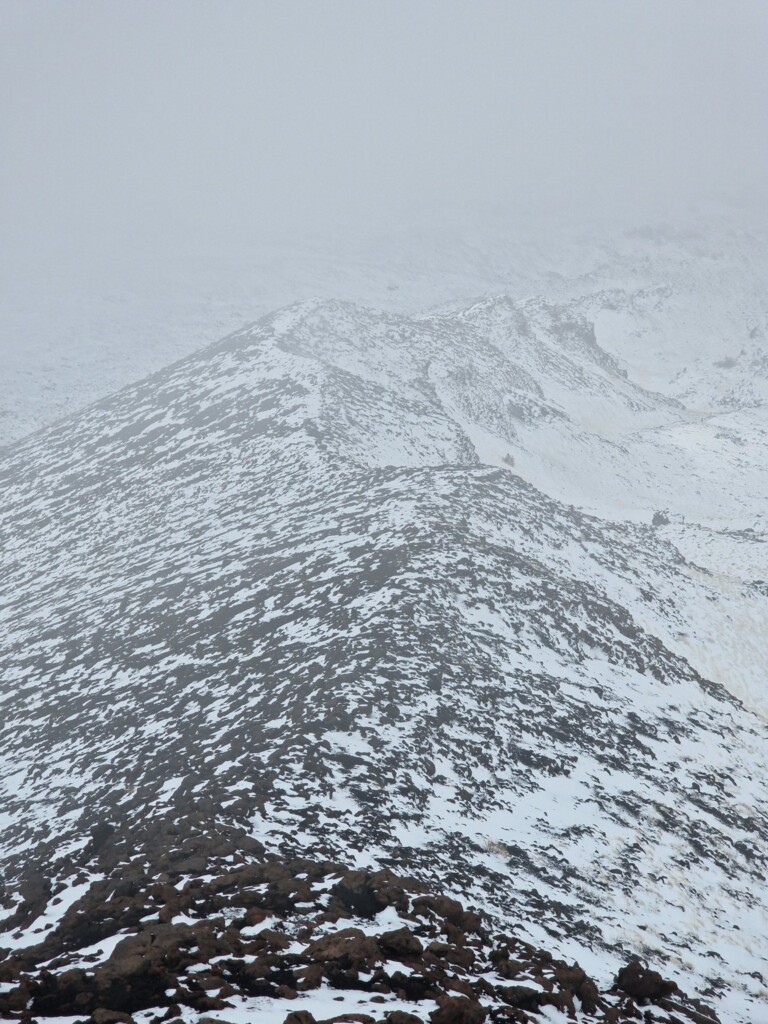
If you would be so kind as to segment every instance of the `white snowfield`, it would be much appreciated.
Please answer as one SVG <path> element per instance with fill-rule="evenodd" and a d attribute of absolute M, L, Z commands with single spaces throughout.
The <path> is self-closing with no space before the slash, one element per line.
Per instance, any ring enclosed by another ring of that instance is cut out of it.
<path fill-rule="evenodd" d="M 768 1022 L 768 652 L 768 430 L 764 413 L 766 298 L 757 286 L 757 240 L 735 235 L 719 256 L 694 238 L 632 236 L 617 253 L 601 249 L 589 274 L 552 277 L 544 299 L 488 295 L 416 313 L 316 298 L 296 303 L 12 446 L 0 465 L 0 859 L 11 890 L 30 865 L 40 863 L 68 902 L 94 826 L 105 819 L 121 829 L 174 807 L 242 823 L 271 850 L 406 870 L 469 902 L 605 979 L 628 954 L 642 955 L 683 987 L 718 1002 L 723 1022 Z M 53 906 L 24 933 L 0 934 L 0 946 L 34 942 L 53 921 Z"/>

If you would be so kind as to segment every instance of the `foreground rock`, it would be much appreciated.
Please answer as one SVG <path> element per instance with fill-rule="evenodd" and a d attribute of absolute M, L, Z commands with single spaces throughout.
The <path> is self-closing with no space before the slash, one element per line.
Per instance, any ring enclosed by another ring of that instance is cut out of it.
<path fill-rule="evenodd" d="M 178 858 L 159 873 L 128 865 L 105 882 L 96 882 L 66 912 L 55 929 L 38 945 L 0 955 L 0 1016 L 27 1022 L 65 1015 L 95 1024 L 172 1021 L 227 1022 L 227 1011 L 247 1012 L 248 1019 L 303 1024 L 325 1021 L 400 1024 L 473 1024 L 551 1020 L 554 1010 L 566 1020 L 617 1022 L 629 1021 L 712 1024 L 718 1017 L 654 971 L 635 961 L 619 969 L 614 987 L 605 992 L 576 964 L 568 964 L 510 934 L 492 933 L 482 917 L 451 898 L 429 892 L 424 884 L 388 871 L 358 871 L 331 862 L 267 859 L 217 868 L 202 856 L 199 863 Z"/>

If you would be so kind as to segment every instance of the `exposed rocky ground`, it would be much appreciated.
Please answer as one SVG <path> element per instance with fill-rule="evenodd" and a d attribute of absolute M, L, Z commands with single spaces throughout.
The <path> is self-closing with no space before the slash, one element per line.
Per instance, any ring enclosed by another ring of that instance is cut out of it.
<path fill-rule="evenodd" d="M 719 1020 L 712 1010 L 636 959 L 619 968 L 613 987 L 605 991 L 576 964 L 568 964 L 511 933 L 500 933 L 480 914 L 410 878 L 388 871 L 351 870 L 337 863 L 265 856 L 257 843 L 235 830 L 216 838 L 180 839 L 170 820 L 146 831 L 143 850 L 125 862 L 125 839 L 106 828 L 95 834 L 78 876 L 86 887 L 56 925 L 23 951 L 0 950 L 0 1017 L 28 1022 L 58 1018 L 112 1024 L 122 1021 L 279 1021 L 288 1024 L 312 1024 L 315 1020 L 397 1024 L 470 1024 L 551 1020 L 552 1009 L 572 1020 L 612 1022 L 631 1021 L 706 1024 Z M 14 918 L 19 928 L 36 919 L 42 896 L 31 884 Z"/>

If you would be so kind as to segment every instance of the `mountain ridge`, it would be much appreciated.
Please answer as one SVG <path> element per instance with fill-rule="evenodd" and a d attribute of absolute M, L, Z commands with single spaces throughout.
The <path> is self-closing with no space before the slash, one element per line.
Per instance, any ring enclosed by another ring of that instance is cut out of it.
<path fill-rule="evenodd" d="M 4 801 L 2 859 L 7 885 L 41 869 L 55 892 L 105 819 L 122 835 L 171 810 L 182 833 L 192 805 L 212 831 L 233 822 L 277 857 L 310 856 L 406 872 L 473 903 L 497 921 L 522 915 L 534 943 L 556 939 L 559 950 L 605 973 L 619 955 L 663 958 L 674 980 L 720 998 L 744 1021 L 763 997 L 759 948 L 767 855 L 766 725 L 721 684 L 698 673 L 675 638 L 697 610 L 726 600 L 718 582 L 665 538 L 677 527 L 601 519 L 545 494 L 501 458 L 490 464 L 473 431 L 478 424 L 507 453 L 530 426 L 506 405 L 505 369 L 528 344 L 519 306 L 495 299 L 489 308 L 504 326 L 487 341 L 487 318 L 383 317 L 343 303 L 306 302 L 266 318 L 18 445 L 0 466 L 6 500 L 0 513 L 4 556 L 2 730 Z M 548 322 L 550 353 L 574 345 L 586 364 L 601 362 L 584 319 L 565 329 Z M 674 415 L 675 406 L 661 397 L 632 405 L 633 383 L 613 372 L 626 415 Z M 554 376 L 550 355 L 544 372 L 513 377 L 537 410 Z M 585 370 L 574 386 L 576 407 L 584 401 Z M 726 608 L 745 608 L 740 590 Z M 567 357 L 557 371 L 574 380 Z"/>

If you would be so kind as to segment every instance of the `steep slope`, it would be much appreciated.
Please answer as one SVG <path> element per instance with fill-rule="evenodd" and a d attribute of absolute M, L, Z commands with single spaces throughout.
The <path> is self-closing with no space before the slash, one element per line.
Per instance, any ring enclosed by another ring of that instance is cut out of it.
<path fill-rule="evenodd" d="M 511 468 L 548 495 L 618 521 L 654 522 L 695 564 L 688 573 L 706 579 L 710 594 L 702 603 L 698 586 L 674 596 L 679 613 L 657 617 L 652 628 L 702 674 L 716 678 L 763 716 L 768 715 L 768 696 L 764 685 L 768 662 L 761 636 L 768 627 L 768 615 L 763 582 L 768 576 L 768 550 L 761 510 L 768 502 L 768 439 L 763 424 L 754 420 L 743 444 L 724 421 L 695 416 L 676 402 L 638 387 L 597 343 L 591 323 L 568 306 L 496 297 L 450 313 L 406 318 L 370 312 L 341 302 L 300 304 L 289 317 L 290 335 L 280 343 L 296 354 L 316 358 L 326 365 L 405 394 L 416 385 L 465 433 L 481 463 Z M 405 451 L 387 420 L 370 419 L 346 389 L 332 386 L 323 398 L 331 431 L 351 456 L 367 465 L 412 464 L 414 455 Z M 437 440 L 433 419 L 420 424 L 424 403 L 410 422 L 409 436 Z M 430 461 L 443 461 L 443 450 L 436 447 Z"/>
<path fill-rule="evenodd" d="M 101 876 L 93 840 L 105 821 L 114 827 L 127 857 L 140 855 L 148 823 L 171 816 L 181 836 L 237 828 L 273 853 L 394 867 L 472 901 L 498 921 L 518 921 L 522 935 L 574 957 L 606 980 L 628 953 L 654 958 L 683 986 L 723 997 L 730 1019 L 756 1022 L 753 1000 L 765 999 L 765 892 L 768 731 L 716 679 L 707 682 L 676 648 L 706 607 L 717 608 L 697 646 L 715 644 L 729 613 L 765 596 L 735 586 L 728 605 L 719 579 L 686 561 L 651 525 L 603 522 L 540 493 L 504 465 L 487 465 L 478 436 L 511 445 L 527 421 L 576 423 L 587 392 L 616 414 L 674 420 L 674 405 L 631 384 L 593 340 L 588 324 L 552 307 L 481 304 L 456 317 L 389 318 L 341 304 L 312 302 L 278 313 L 18 446 L 2 466 L 2 722 L 0 731 L 2 860 L 9 891 L 3 946 L 28 946 Z"/>

